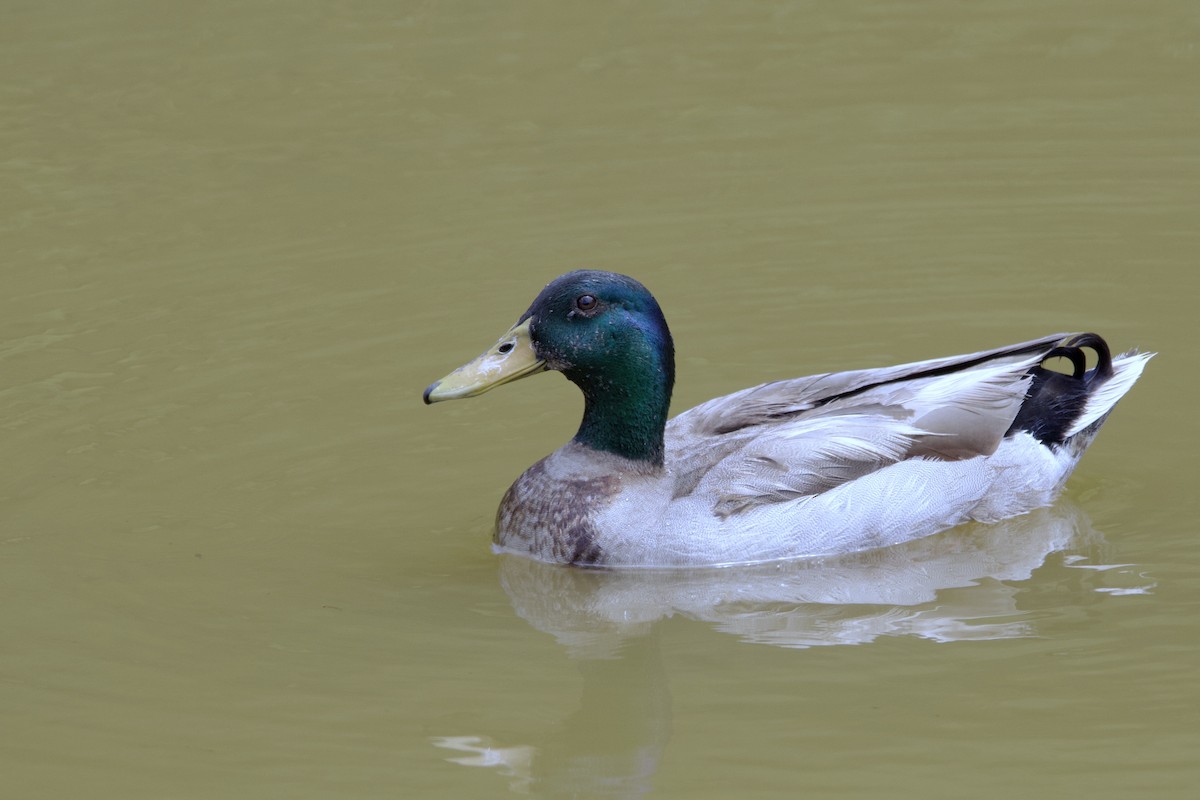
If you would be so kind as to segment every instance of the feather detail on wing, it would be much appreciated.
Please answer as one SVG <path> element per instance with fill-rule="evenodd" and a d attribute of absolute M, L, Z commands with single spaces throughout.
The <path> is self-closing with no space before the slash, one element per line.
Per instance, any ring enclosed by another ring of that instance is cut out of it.
<path fill-rule="evenodd" d="M 714 496 L 714 515 L 725 517 L 753 507 L 815 495 L 908 458 L 959 460 L 993 453 L 1017 414 L 1030 383 L 1028 373 L 1065 334 L 996 350 L 881 369 L 811 376 L 759 386 L 705 403 L 676 417 L 667 427 L 667 466 L 676 477 L 674 496 Z"/>
<path fill-rule="evenodd" d="M 845 414 L 797 421 L 772 435 L 754 440 L 741 450 L 724 458 L 704 475 L 697 488 L 698 494 L 715 496 L 714 513 L 723 517 L 754 506 L 787 501 L 818 494 L 905 458 L 915 442 L 924 432 L 889 417 L 867 414 Z"/>

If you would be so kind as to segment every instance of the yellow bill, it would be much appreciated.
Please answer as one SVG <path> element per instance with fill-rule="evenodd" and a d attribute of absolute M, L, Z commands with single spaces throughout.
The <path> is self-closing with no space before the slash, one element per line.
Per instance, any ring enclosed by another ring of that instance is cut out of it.
<path fill-rule="evenodd" d="M 537 356 L 533 348 L 528 319 L 512 327 L 490 348 L 474 360 L 460 367 L 442 379 L 431 384 L 424 392 L 424 401 L 428 404 L 441 401 L 476 396 L 496 387 L 546 369 L 545 362 Z"/>

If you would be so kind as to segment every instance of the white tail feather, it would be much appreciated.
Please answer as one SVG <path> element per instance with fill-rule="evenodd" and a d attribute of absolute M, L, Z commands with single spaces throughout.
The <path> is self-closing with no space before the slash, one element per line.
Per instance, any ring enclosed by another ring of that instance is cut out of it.
<path fill-rule="evenodd" d="M 1114 374 L 1098 388 L 1096 392 L 1089 396 L 1083 412 L 1066 434 L 1068 438 L 1077 434 L 1102 418 L 1129 390 L 1141 375 L 1145 365 L 1156 353 L 1127 353 L 1113 359 Z"/>

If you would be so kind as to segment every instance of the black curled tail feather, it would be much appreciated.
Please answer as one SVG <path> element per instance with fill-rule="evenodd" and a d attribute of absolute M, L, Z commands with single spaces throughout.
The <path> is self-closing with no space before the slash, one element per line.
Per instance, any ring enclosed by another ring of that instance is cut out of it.
<path fill-rule="evenodd" d="M 1111 352 L 1106 341 L 1096 333 L 1082 333 L 1071 337 L 1054 350 L 1065 349 L 1077 353 L 1082 358 L 1081 348 L 1090 348 L 1096 353 L 1098 361 L 1096 367 L 1083 376 L 1087 383 L 1101 382 L 1112 377 L 1114 372 Z"/>
<path fill-rule="evenodd" d="M 1030 371 L 1031 383 L 1021 407 L 1006 436 L 1022 430 L 1029 433 L 1045 445 L 1062 445 L 1069 437 L 1069 432 L 1086 407 L 1089 396 L 1114 374 L 1111 352 L 1105 340 L 1096 333 L 1081 333 L 1069 338 L 1047 352 L 1040 363 Z M 1072 372 L 1068 374 L 1048 369 L 1043 365 L 1047 359 L 1062 357 L 1071 362 Z M 1084 348 L 1092 350 L 1096 354 L 1097 362 L 1091 370 L 1087 369 Z"/>

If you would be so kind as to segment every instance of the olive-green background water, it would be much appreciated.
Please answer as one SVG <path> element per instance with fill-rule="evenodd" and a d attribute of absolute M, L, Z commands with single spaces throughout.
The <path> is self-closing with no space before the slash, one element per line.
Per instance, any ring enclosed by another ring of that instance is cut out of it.
<path fill-rule="evenodd" d="M 481 798 L 507 795 L 709 797 L 1190 797 L 1200 779 L 1200 581 L 1195 468 L 1200 212 L 1200 14 L 1194 2 L 534 3 L 113 2 L 8 3 L 0 14 L 0 772 L 9 798 Z M 675 410 L 768 379 L 964 352 L 1063 330 L 1099 330 L 1116 346 L 1160 351 L 1053 508 L 1007 525 L 950 532 L 913 547 L 844 563 L 674 576 L 625 576 L 543 569 L 489 552 L 490 522 L 500 494 L 524 467 L 571 436 L 582 404 L 561 376 L 540 376 L 468 402 L 422 407 L 421 389 L 492 342 L 555 274 L 583 265 L 631 272 L 655 291 L 674 329 L 679 359 Z"/>

